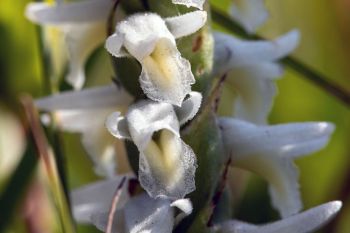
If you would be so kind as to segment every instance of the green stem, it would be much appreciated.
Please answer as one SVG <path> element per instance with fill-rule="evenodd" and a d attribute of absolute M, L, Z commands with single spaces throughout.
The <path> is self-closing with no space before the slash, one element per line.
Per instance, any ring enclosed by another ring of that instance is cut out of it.
<path fill-rule="evenodd" d="M 55 156 L 57 163 L 57 167 L 60 178 L 69 207 L 70 203 L 68 185 L 66 177 L 65 158 L 61 141 L 61 137 L 60 133 L 56 129 L 56 124 L 52 116 L 53 123 L 47 128 L 47 133 L 50 143 L 53 147 Z M 59 87 L 58 86 L 58 82 L 53 82 L 52 72 L 53 74 L 52 67 L 52 62 L 50 56 L 50 54 L 46 51 L 45 47 L 42 33 L 42 29 L 37 25 L 36 30 L 38 41 L 39 52 L 41 60 L 43 84 L 43 94 L 48 95 L 52 94 L 58 91 Z"/>
<path fill-rule="evenodd" d="M 330 81 L 327 77 L 315 70 L 311 68 L 302 62 L 290 56 L 288 56 L 280 60 L 283 64 L 289 67 L 297 72 L 307 79 L 323 89 L 325 91 L 335 97 L 348 107 L 350 107 L 350 93 L 346 90 L 338 85 Z M 255 34 L 250 34 L 245 31 L 240 25 L 229 17 L 224 13 L 214 7 L 211 7 L 211 13 L 213 21 L 217 23 L 224 28 L 229 31 L 236 34 L 241 37 L 245 39 L 254 40 L 260 40 L 265 38 Z"/>

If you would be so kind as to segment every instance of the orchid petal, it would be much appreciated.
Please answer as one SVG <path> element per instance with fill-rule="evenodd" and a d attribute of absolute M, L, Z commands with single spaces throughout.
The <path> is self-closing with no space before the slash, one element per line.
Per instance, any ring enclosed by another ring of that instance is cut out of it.
<path fill-rule="evenodd" d="M 103 212 L 96 212 L 92 214 L 90 220 L 93 225 L 98 229 L 101 231 L 106 232 L 106 230 L 108 223 L 109 217 L 109 213 L 105 211 Z M 125 228 L 124 210 L 122 209 L 117 209 L 114 216 L 112 224 L 112 231 L 110 232 L 117 233 L 129 233 Z"/>
<path fill-rule="evenodd" d="M 158 131 L 165 129 L 169 130 L 171 132 L 179 138 L 179 124 L 172 106 L 166 103 L 160 103 L 147 100 L 143 100 L 145 101 L 140 101 L 130 107 L 126 115 L 126 117 L 130 134 L 135 144 L 136 144 L 140 151 L 144 150 L 152 139 L 153 134 Z"/>
<path fill-rule="evenodd" d="M 189 13 L 178 16 L 166 18 L 165 22 L 169 30 L 174 36 L 176 38 L 178 38 L 186 36 L 194 33 L 204 26 L 207 19 L 207 13 L 204 11 L 194 11 Z"/>
<path fill-rule="evenodd" d="M 132 99 L 130 95 L 122 88 L 118 88 L 114 85 L 107 85 L 109 86 L 104 86 L 81 90 L 82 91 L 69 91 L 60 93 L 60 94 L 42 98 L 35 101 L 36 106 L 40 109 L 48 111 L 61 110 L 91 109 L 106 108 L 122 106 L 126 106 L 131 103 Z"/>
<path fill-rule="evenodd" d="M 341 208 L 342 204 L 340 201 L 334 201 L 313 208 L 309 210 L 303 212 L 289 217 L 285 219 L 264 225 L 255 225 L 242 222 L 234 220 L 228 221 L 221 224 L 217 228 L 216 232 L 221 233 L 277 233 L 281 232 L 286 233 L 306 233 L 313 232 L 319 229 L 324 225 L 328 223 L 338 213 Z"/>
<path fill-rule="evenodd" d="M 115 174 L 116 158 L 116 149 L 115 140 L 104 127 L 104 120 L 115 108 L 110 109 L 76 110 L 63 110 L 55 111 L 54 114 L 59 128 L 68 132 L 81 133 L 81 140 L 85 150 L 90 157 L 95 166 L 95 170 L 98 175 L 109 177 L 113 176 Z"/>
<path fill-rule="evenodd" d="M 298 172 L 293 162 L 293 158 L 304 154 L 305 152 L 310 153 L 318 150 L 325 145 L 325 138 L 328 139 L 334 128 L 331 124 L 325 123 L 301 123 L 270 126 L 259 126 L 243 121 L 227 118 L 220 118 L 219 123 L 222 131 L 225 149 L 232 157 L 234 165 L 254 172 L 264 177 L 270 184 L 270 190 L 273 206 L 278 209 L 283 218 L 296 213 L 301 209 L 299 186 L 297 181 L 298 177 Z"/>
<path fill-rule="evenodd" d="M 91 222 L 91 215 L 97 212 L 104 211 L 109 208 L 113 198 L 115 191 L 119 184 L 122 180 L 124 176 L 116 176 L 109 180 L 99 181 L 92 184 L 81 187 L 72 191 L 71 196 L 73 208 L 73 214 L 75 218 L 78 222 L 87 223 Z M 129 199 L 129 195 L 128 193 L 127 186 L 123 186 L 122 193 L 117 206 L 117 210 L 123 208 L 125 204 Z"/>
<path fill-rule="evenodd" d="M 160 199 L 152 199 L 145 194 L 143 194 L 134 198 L 127 203 L 125 207 L 125 219 L 127 231 L 131 233 L 154 232 L 171 233 L 173 228 L 174 222 L 174 213 L 172 209 L 168 200 Z"/>
<path fill-rule="evenodd" d="M 113 34 L 107 38 L 105 45 L 105 47 L 109 53 L 116 57 L 123 57 L 128 56 L 128 55 L 124 48 L 123 49 L 124 37 L 122 34 L 117 34 L 115 33 Z"/>
<path fill-rule="evenodd" d="M 233 0 L 233 2 L 230 9 L 230 13 L 231 17 L 235 19 L 238 23 L 242 25 L 247 32 L 251 33 L 255 32 L 257 28 L 263 24 L 267 19 L 269 15 L 268 11 L 266 9 L 264 4 L 264 0 Z"/>
<path fill-rule="evenodd" d="M 68 50 L 69 60 L 70 69 L 69 67 L 69 72 L 66 77 L 67 82 L 71 84 L 75 89 L 81 89 L 85 81 L 85 73 L 84 68 L 85 62 L 95 49 L 96 49 L 102 44 L 105 39 L 106 30 L 105 27 L 105 22 L 100 22 L 73 24 L 61 26 L 63 31 L 64 31 L 66 43 Z"/>
<path fill-rule="evenodd" d="M 273 98 L 275 97 L 277 90 L 274 79 L 282 75 L 283 73 L 283 69 L 279 64 L 271 62 L 263 62 L 248 66 L 238 67 L 229 72 L 227 83 L 237 91 L 237 97 L 234 103 L 234 117 L 240 119 L 248 121 L 257 124 L 266 124 L 268 113 L 270 112 L 273 102 Z"/>
<path fill-rule="evenodd" d="M 193 206 L 190 200 L 191 199 L 179 199 L 173 202 L 172 202 L 170 206 L 172 207 L 176 207 L 182 211 L 182 212 L 178 214 L 175 218 L 175 225 L 179 223 L 182 219 L 191 214 L 193 210 Z"/>
<path fill-rule="evenodd" d="M 188 7 L 193 7 L 197 8 L 201 10 L 203 9 L 203 5 L 205 1 L 206 0 L 172 0 L 173 3 L 176 4 L 184 5 Z"/>
<path fill-rule="evenodd" d="M 299 42 L 300 34 L 298 30 L 294 30 L 272 41 L 244 41 L 223 33 L 214 33 L 215 43 L 215 51 L 214 58 L 215 66 L 214 74 L 225 73 L 233 68 L 248 65 L 255 64 L 261 62 L 275 61 L 285 56 L 294 50 L 297 46 Z"/>
<path fill-rule="evenodd" d="M 76 23 L 85 23 L 93 21 L 102 21 L 106 20 L 113 5 L 113 1 L 109 0 L 86 0 L 82 1 L 60 4 L 54 5 L 47 3 L 30 3 L 27 7 L 25 13 L 26 17 L 32 21 L 41 24 L 59 24 L 75 22 Z"/>
<path fill-rule="evenodd" d="M 180 125 L 182 125 L 194 118 L 194 117 L 197 113 L 201 105 L 202 97 L 202 95 L 198 92 L 191 92 L 188 98 L 184 100 L 181 106 L 182 107 L 179 107 L 175 106 L 174 108 L 178 118 Z"/>
<path fill-rule="evenodd" d="M 151 54 L 156 44 L 159 39 L 166 38 L 175 46 L 175 40 L 173 36 L 169 31 L 163 19 L 159 15 L 152 13 L 144 13 L 142 14 L 135 14 L 129 17 L 125 20 L 117 24 L 115 34 L 111 36 L 116 39 L 117 38 L 124 38 L 123 43 L 126 50 L 140 62 L 147 56 Z M 113 51 L 113 47 L 110 47 L 107 49 Z M 119 45 L 121 39 L 117 39 Z M 114 45 L 110 43 L 109 43 L 107 45 Z"/>
<path fill-rule="evenodd" d="M 110 114 L 107 119 L 105 125 L 108 130 L 113 136 L 118 138 L 121 139 L 131 139 L 131 136 L 129 132 L 127 122 L 125 118 L 125 117 L 120 116 L 120 114 L 119 112 L 115 112 L 111 114 Z"/>

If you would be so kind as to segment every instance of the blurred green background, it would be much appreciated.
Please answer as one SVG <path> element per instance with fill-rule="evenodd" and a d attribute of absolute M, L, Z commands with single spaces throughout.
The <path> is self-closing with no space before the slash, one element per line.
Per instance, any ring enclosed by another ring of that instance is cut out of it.
<path fill-rule="evenodd" d="M 328 201 L 341 198 L 345 205 L 338 219 L 332 225 L 333 229 L 327 228 L 319 232 L 332 232 L 343 233 L 350 232 L 350 171 L 350 109 L 290 69 L 286 69 L 285 77 L 278 81 L 279 92 L 270 119 L 271 123 L 283 123 L 299 121 L 329 121 L 334 123 L 337 127 L 330 143 L 325 149 L 320 152 L 298 160 L 301 176 L 300 180 L 302 195 L 306 208 L 312 207 Z M 329 77 L 330 80 L 350 91 L 350 0 L 328 0 L 323 1 L 315 0 L 266 0 L 270 14 L 270 19 L 258 32 L 265 37 L 273 38 L 294 28 L 301 29 L 302 39 L 300 45 L 294 56 Z M 0 0 L 0 131 L 5 135 L 8 129 L 1 123 L 3 119 L 13 118 L 13 114 L 8 117 L 9 111 L 15 114 L 19 112 L 18 97 L 19 93 L 28 92 L 36 98 L 44 94 L 44 76 L 38 40 L 38 28 L 24 18 L 24 8 L 28 1 L 22 0 L 13 1 L 9 0 Z M 78 135 L 64 134 L 64 147 L 66 158 L 69 188 L 74 188 L 90 181 L 98 179 L 93 173 L 90 162 L 86 157 L 80 144 Z M 253 178 L 243 202 L 254 208 L 261 205 L 261 201 L 266 199 L 266 184 L 257 178 Z M 25 222 L 20 213 L 14 219 L 8 232 L 25 232 Z M 0 138 L 0 169 L 5 166 L 5 157 L 8 150 L 3 134 Z M 229 1 L 225 0 L 212 0 L 211 2 L 220 9 L 225 9 Z M 3 187 L 10 171 L 1 173 L 0 187 Z M 97 232 L 94 228 L 80 226 L 78 232 Z M 244 214 L 250 210 L 244 209 L 238 215 L 248 220 L 255 221 Z M 17 159 L 13 156 L 11 164 L 16 164 Z"/>

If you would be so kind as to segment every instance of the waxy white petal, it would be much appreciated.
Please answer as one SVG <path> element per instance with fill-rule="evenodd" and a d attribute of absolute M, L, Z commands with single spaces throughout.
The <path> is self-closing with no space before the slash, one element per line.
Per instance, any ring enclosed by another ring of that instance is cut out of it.
<path fill-rule="evenodd" d="M 144 233 L 148 232 L 157 233 L 159 232 L 164 233 L 171 233 L 174 226 L 174 207 L 178 207 L 180 210 L 185 211 L 185 216 L 191 212 L 192 204 L 188 199 L 181 199 L 172 203 L 167 199 L 152 199 L 146 194 L 142 194 L 132 198 L 131 198 L 122 210 L 117 210 L 113 220 L 112 232 L 121 233 Z M 95 226 L 102 231 L 105 231 L 107 225 L 108 213 L 104 212 L 105 213 L 96 213 L 92 215 L 92 221 Z"/>
<path fill-rule="evenodd" d="M 69 91 L 36 100 L 35 103 L 38 108 L 42 110 L 50 111 L 59 110 L 66 110 L 89 109 L 109 108 L 111 107 L 126 106 L 130 104 L 132 100 L 132 98 L 123 88 L 119 88 L 114 85 L 109 85 L 105 86 L 97 87 L 81 90 L 82 91 Z"/>
<path fill-rule="evenodd" d="M 128 129 L 128 124 L 125 118 L 120 115 L 120 112 L 115 112 L 111 114 L 110 114 L 107 119 L 105 125 L 107 126 L 106 127 L 113 136 L 118 138 L 121 139 L 131 139 L 131 136 Z"/>
<path fill-rule="evenodd" d="M 66 77 L 67 82 L 71 84 L 75 89 L 81 89 L 85 82 L 85 72 L 84 68 L 85 62 L 92 53 L 104 42 L 106 34 L 106 23 L 103 21 L 96 22 L 65 25 L 61 26 L 65 36 L 65 40 L 67 48 L 69 60 L 69 72 Z"/>
<path fill-rule="evenodd" d="M 123 57 L 128 55 L 124 48 L 123 49 L 124 38 L 123 34 L 113 34 L 107 38 L 105 45 L 105 47 L 109 53 L 116 57 Z"/>
<path fill-rule="evenodd" d="M 158 232 L 167 233 L 171 233 L 173 228 L 174 222 L 174 212 L 170 205 L 169 200 L 159 199 L 151 199 L 148 195 L 144 194 L 134 198 L 126 204 L 124 212 L 127 232 L 134 233 L 143 233 L 147 232 L 154 233 Z"/>
<path fill-rule="evenodd" d="M 204 26 L 205 23 L 207 19 L 207 13 L 204 11 L 194 11 L 179 16 L 171 17 L 165 19 L 165 22 L 169 30 L 174 36 L 176 38 L 178 38 L 189 35 L 194 33 Z"/>
<path fill-rule="evenodd" d="M 298 30 L 294 30 L 274 40 L 248 41 L 241 40 L 229 35 L 222 33 L 214 33 L 215 45 L 214 62 L 215 62 L 213 74 L 220 74 L 225 73 L 234 68 L 246 65 L 250 65 L 262 62 L 275 61 L 285 56 L 294 50 L 297 46 L 299 42 L 300 34 Z"/>
<path fill-rule="evenodd" d="M 129 107 L 126 117 L 130 134 L 135 144 L 136 144 L 140 151 L 144 150 L 152 139 L 153 134 L 158 131 L 166 129 L 168 130 L 178 137 L 179 137 L 179 124 L 175 113 L 172 106 L 166 103 L 160 103 L 147 100 L 143 100 Z"/>
<path fill-rule="evenodd" d="M 193 210 L 193 206 L 190 200 L 191 199 L 179 199 L 175 201 L 169 206 L 174 207 L 176 207 L 182 211 L 182 212 L 177 215 L 175 219 L 175 225 L 179 223 L 182 219 L 191 214 Z"/>
<path fill-rule="evenodd" d="M 197 8 L 201 10 L 203 9 L 203 5 L 205 2 L 205 0 L 172 0 L 173 3 L 176 4 L 184 5 L 188 7 L 193 7 Z"/>
<path fill-rule="evenodd" d="M 338 213 L 341 208 L 342 204 L 340 201 L 334 201 L 313 208 L 309 210 L 303 212 L 289 217 L 285 219 L 274 222 L 264 225 L 255 225 L 246 223 L 239 221 L 233 220 L 225 222 L 215 227 L 217 233 L 283 233 L 308 233 L 313 232 L 319 229 L 330 221 Z"/>
<path fill-rule="evenodd" d="M 90 221 L 95 227 L 101 231 L 106 232 L 106 230 L 108 223 L 109 218 L 109 214 L 110 213 L 105 210 L 104 212 L 97 212 L 91 215 Z M 112 232 L 115 233 L 129 233 L 125 228 L 124 209 L 117 209 L 114 216 L 112 226 Z"/>
<path fill-rule="evenodd" d="M 230 12 L 231 17 L 237 21 L 238 23 L 242 25 L 247 32 L 251 33 L 255 32 L 257 28 L 263 24 L 268 18 L 269 14 L 264 4 L 264 0 L 233 0 L 231 5 Z"/>
<path fill-rule="evenodd" d="M 197 92 L 191 92 L 189 95 L 189 97 L 183 101 L 181 107 L 175 106 L 174 108 L 180 124 L 181 125 L 185 124 L 185 123 L 194 118 L 194 117 L 197 113 L 201 105 L 202 100 L 202 96 L 201 93 Z"/>
<path fill-rule="evenodd" d="M 61 4 L 39 3 L 30 3 L 27 7 L 25 13 L 27 18 L 34 22 L 41 24 L 59 24 L 75 22 L 76 23 L 85 23 L 93 21 L 102 21 L 106 20 L 112 7 L 114 2 L 110 0 L 82 0 L 80 1 Z"/>
<path fill-rule="evenodd" d="M 139 14 L 135 14 L 129 17 L 125 20 L 117 24 L 115 33 L 111 37 L 118 38 L 124 38 L 123 44 L 126 50 L 140 62 L 147 56 L 149 56 L 153 52 L 154 48 L 157 43 L 159 39 L 168 39 L 175 47 L 175 41 L 174 37 L 170 32 L 167 27 L 163 19 L 159 15 L 152 13 L 141 13 Z M 117 46 L 110 43 L 106 44 L 108 51 L 113 51 L 113 47 L 110 48 L 110 46 Z"/>
<path fill-rule="evenodd" d="M 257 124 L 266 124 L 268 113 L 270 112 L 277 90 L 274 80 L 283 74 L 283 69 L 279 64 L 271 62 L 263 62 L 252 65 L 238 67 L 230 71 L 226 83 L 237 92 L 237 96 L 234 102 L 234 117 L 240 119 L 248 121 Z"/>
<path fill-rule="evenodd" d="M 219 123 L 222 133 L 226 152 L 230 154 L 234 165 L 254 172 L 263 177 L 270 183 L 270 192 L 273 206 L 278 209 L 282 217 L 287 217 L 300 211 L 301 205 L 298 181 L 298 172 L 293 162 L 294 157 L 304 155 L 304 153 L 311 153 L 320 149 L 325 145 L 325 139 L 328 139 L 334 128 L 332 124 L 320 122 L 321 123 L 300 123 L 270 126 L 257 126 L 253 124 L 231 118 L 220 118 Z"/>
<path fill-rule="evenodd" d="M 124 90 L 113 85 L 100 87 L 75 91 L 64 92 L 60 94 L 40 99 L 35 102 L 40 109 L 48 111 L 53 111 L 55 117 L 59 128 L 65 131 L 82 134 L 81 139 L 84 148 L 94 164 L 96 173 L 101 176 L 110 177 L 115 174 L 116 160 L 116 149 L 115 140 L 108 132 L 104 126 L 106 117 L 117 109 L 123 110 L 133 100 L 128 93 Z"/>
<path fill-rule="evenodd" d="M 109 180 L 99 181 L 92 184 L 81 187 L 72 191 L 71 196 L 73 211 L 74 218 L 79 222 L 83 223 L 87 223 L 91 222 L 91 215 L 98 212 L 103 212 L 109 209 L 111 203 L 116 190 L 119 184 L 122 180 L 124 176 L 116 176 Z M 129 196 L 127 186 L 126 184 L 122 189 L 122 193 L 118 202 L 117 209 L 120 209 L 124 207 L 125 203 L 129 200 Z M 126 177 L 131 178 L 131 175 Z"/>

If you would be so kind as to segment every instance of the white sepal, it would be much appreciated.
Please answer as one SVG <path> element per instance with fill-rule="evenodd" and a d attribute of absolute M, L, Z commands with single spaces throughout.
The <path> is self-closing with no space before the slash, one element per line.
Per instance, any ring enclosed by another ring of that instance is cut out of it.
<path fill-rule="evenodd" d="M 98 21 L 96 22 L 87 23 L 73 24 L 61 25 L 60 27 L 63 32 L 65 36 L 65 43 L 66 43 L 69 61 L 69 72 L 65 78 L 69 84 L 70 84 L 76 89 L 81 89 L 85 82 L 85 71 L 84 69 L 85 63 L 89 56 L 104 42 L 105 38 L 106 30 L 104 21 Z"/>
<path fill-rule="evenodd" d="M 165 18 L 165 22 L 169 30 L 174 36 L 176 38 L 178 38 L 189 35 L 194 33 L 204 26 L 205 23 L 207 19 L 207 13 L 204 11 L 194 11 L 182 15 L 173 17 Z"/>
<path fill-rule="evenodd" d="M 136 144 L 140 151 L 144 150 L 152 139 L 153 134 L 158 131 L 167 129 L 179 138 L 179 124 L 175 113 L 172 106 L 166 103 L 160 103 L 148 100 L 142 100 L 133 105 L 130 106 L 126 116 L 127 121 L 130 134 L 135 144 Z"/>
<path fill-rule="evenodd" d="M 191 199 L 179 199 L 173 202 L 172 202 L 170 206 L 172 207 L 176 207 L 182 211 L 182 212 L 178 214 L 175 218 L 175 225 L 177 225 L 182 219 L 191 214 L 193 210 L 193 206 L 191 201 L 189 200 Z"/>
<path fill-rule="evenodd" d="M 73 2 L 61 4 L 37 3 L 31 3 L 27 5 L 25 12 L 26 17 L 32 21 L 36 23 L 43 24 L 51 24 L 78 23 L 85 23 L 93 21 L 102 21 L 106 20 L 113 5 L 113 1 L 107 0 L 82 0 L 84 1 Z"/>
<path fill-rule="evenodd" d="M 236 91 L 237 95 L 234 101 L 234 112 L 233 116 L 236 118 L 251 122 L 257 124 L 267 124 L 267 117 L 272 107 L 273 100 L 277 92 L 277 89 L 275 83 L 275 79 L 283 75 L 283 68 L 279 64 L 272 62 L 262 62 L 253 65 L 249 65 L 235 68 L 228 73 L 227 83 L 232 89 Z"/>
<path fill-rule="evenodd" d="M 342 204 L 340 201 L 334 201 L 313 208 L 303 212 L 278 221 L 274 222 L 264 225 L 255 225 L 239 221 L 233 220 L 225 222 L 219 225 L 214 227 L 216 233 L 283 233 L 308 233 L 313 232 L 319 229 L 330 221 L 338 213 L 341 208 Z"/>
<path fill-rule="evenodd" d="M 214 33 L 215 44 L 214 63 L 215 61 L 214 74 L 220 74 L 225 73 L 234 68 L 246 65 L 250 65 L 262 62 L 275 61 L 285 56 L 291 52 L 297 47 L 300 38 L 300 34 L 298 30 L 293 30 L 274 40 L 248 41 L 241 40 L 227 34 L 221 33 Z"/>
<path fill-rule="evenodd" d="M 197 113 L 201 105 L 202 100 L 202 96 L 201 93 L 197 92 L 191 92 L 188 98 L 184 100 L 181 106 L 182 107 L 175 106 L 174 108 L 178 119 L 180 124 L 181 125 L 185 124 L 185 123 L 194 118 L 194 117 Z"/>
<path fill-rule="evenodd" d="M 205 0 L 172 0 L 173 3 L 176 4 L 184 5 L 188 7 L 193 7 L 197 8 L 201 10 L 203 9 L 203 5 L 205 2 Z"/>
<path fill-rule="evenodd" d="M 130 104 L 133 98 L 122 88 L 118 88 L 114 85 L 106 85 L 108 86 L 103 86 L 86 89 L 79 91 L 69 91 L 54 95 L 38 99 L 34 102 L 39 109 L 48 111 L 63 110 L 95 109 L 104 108 L 108 108 L 122 106 L 126 106 Z"/>
<path fill-rule="evenodd" d="M 154 199 L 150 198 L 147 194 L 143 194 L 134 198 L 127 203 L 125 207 L 124 214 L 125 219 L 126 223 L 126 232 L 134 233 L 153 232 L 171 233 L 173 228 L 174 222 L 174 212 L 170 205 L 169 200 L 161 199 Z"/>
<path fill-rule="evenodd" d="M 231 5 L 230 9 L 230 13 L 231 17 L 237 21 L 238 23 L 242 25 L 247 32 L 251 33 L 255 32 L 257 28 L 263 24 L 268 18 L 269 14 L 265 7 L 264 2 L 264 0 L 235 0 Z"/>
<path fill-rule="evenodd" d="M 270 126 L 257 126 L 253 124 L 231 118 L 219 118 L 219 124 L 222 132 L 225 149 L 227 153 L 231 156 L 233 165 L 256 173 L 266 179 L 270 185 L 270 192 L 273 206 L 279 211 L 282 217 L 287 217 L 300 211 L 302 206 L 300 198 L 298 179 L 298 172 L 293 162 L 294 157 L 305 155 L 316 151 L 322 148 L 328 140 L 334 128 L 332 124 L 320 122 L 321 123 L 300 123 Z"/>
<path fill-rule="evenodd" d="M 118 138 L 121 139 L 131 139 L 131 136 L 129 132 L 127 123 L 125 117 L 120 116 L 120 112 L 115 112 L 111 114 L 110 114 L 107 119 L 105 125 L 108 130 L 113 136 Z"/>
<path fill-rule="evenodd" d="M 74 217 L 78 222 L 83 223 L 90 223 L 92 214 L 98 212 L 102 212 L 108 210 L 112 201 L 115 191 L 122 180 L 124 176 L 116 176 L 109 180 L 99 181 L 92 184 L 81 187 L 72 191 L 70 195 L 72 203 L 73 209 L 73 213 Z M 122 190 L 122 193 L 118 202 L 117 209 L 123 208 L 125 204 L 130 198 L 127 189 L 127 185 L 125 185 Z M 128 176 L 129 179 L 132 176 Z"/>

